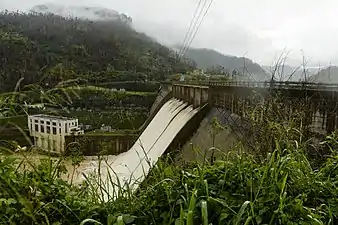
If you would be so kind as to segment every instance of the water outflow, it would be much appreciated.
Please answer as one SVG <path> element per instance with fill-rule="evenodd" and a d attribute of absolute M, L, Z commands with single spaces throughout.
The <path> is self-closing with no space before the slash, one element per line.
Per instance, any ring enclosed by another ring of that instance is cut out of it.
<path fill-rule="evenodd" d="M 172 99 L 165 103 L 135 143 L 130 150 L 115 157 L 108 158 L 108 160 L 101 162 L 100 169 L 101 186 L 104 186 L 105 190 L 104 200 L 108 200 L 114 198 L 119 194 L 118 190 L 122 185 L 124 189 L 128 187 L 132 190 L 135 190 L 148 174 L 150 169 L 158 160 L 158 159 L 165 151 L 179 132 L 185 125 L 198 111 L 198 109 L 194 109 L 186 103 L 176 99 Z M 96 169 L 94 165 L 98 163 L 90 163 L 92 168 L 84 168 L 87 170 L 82 170 L 83 173 L 89 173 Z M 114 184 L 120 184 L 116 187 Z"/>

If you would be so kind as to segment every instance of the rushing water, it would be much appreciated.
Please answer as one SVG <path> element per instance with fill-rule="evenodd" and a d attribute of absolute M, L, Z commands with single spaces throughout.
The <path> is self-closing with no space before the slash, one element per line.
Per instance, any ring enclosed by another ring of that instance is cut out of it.
<path fill-rule="evenodd" d="M 118 180 L 121 184 L 129 184 L 132 190 L 135 190 L 140 182 L 142 182 L 144 178 L 148 173 L 151 167 L 156 163 L 158 159 L 165 151 L 178 133 L 185 125 L 198 111 L 198 109 L 194 109 L 183 102 L 175 99 L 172 99 L 165 103 L 135 143 L 130 150 L 117 156 L 108 156 L 103 159 L 105 160 L 98 161 L 97 158 L 87 158 L 75 172 L 74 182 L 80 182 L 87 176 L 94 173 L 98 174 L 98 168 L 100 168 L 99 174 L 100 182 L 108 192 L 105 196 L 105 200 L 117 195 L 115 191 L 113 183 L 117 183 Z"/>

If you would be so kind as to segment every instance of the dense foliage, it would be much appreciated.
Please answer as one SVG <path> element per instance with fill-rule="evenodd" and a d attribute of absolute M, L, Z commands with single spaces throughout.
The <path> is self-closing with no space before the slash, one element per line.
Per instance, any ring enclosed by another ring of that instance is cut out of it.
<path fill-rule="evenodd" d="M 179 61 L 169 49 L 157 43 L 145 35 L 137 32 L 125 24 L 118 21 L 97 21 L 97 22 L 66 18 L 50 14 L 46 15 L 38 14 L 25 14 L 4 12 L 0 14 L 0 91 L 12 91 L 17 81 L 24 77 L 22 84 L 38 83 L 49 86 L 68 79 L 83 78 L 92 83 L 110 82 L 116 80 L 159 80 L 164 79 L 166 75 L 176 72 L 184 72 L 190 67 Z"/>
<path fill-rule="evenodd" d="M 165 161 L 160 162 L 151 172 L 149 177 L 142 185 L 139 191 L 133 194 L 128 192 L 125 196 L 113 201 L 106 203 L 101 202 L 96 194 L 91 189 L 96 183 L 89 179 L 85 185 L 81 187 L 73 186 L 61 180 L 59 176 L 64 170 L 61 160 L 53 163 L 48 159 L 30 171 L 19 169 L 13 166 L 13 159 L 8 157 L 0 162 L 0 218 L 1 224 L 78 224 L 82 221 L 87 224 L 107 224 L 201 224 L 205 225 L 216 224 L 336 224 L 338 220 L 338 194 L 336 185 L 338 181 L 337 159 L 337 136 L 330 136 L 325 144 L 332 146 L 332 153 L 324 163 L 317 168 L 313 168 L 307 158 L 302 145 L 297 145 L 294 141 L 290 141 L 286 149 L 278 148 L 264 160 L 256 161 L 251 155 L 230 153 L 216 163 L 190 164 L 183 166 L 178 166 Z"/>
<path fill-rule="evenodd" d="M 104 203 L 101 198 L 106 191 L 102 179 L 95 177 L 86 178 L 82 185 L 76 185 L 71 182 L 65 182 L 66 164 L 77 167 L 82 157 L 73 156 L 56 160 L 48 157 L 37 162 L 26 157 L 31 153 L 16 154 L 12 156 L 0 155 L 0 224 L 50 224 L 54 225 L 69 224 L 117 224 L 162 224 L 188 225 L 197 224 L 268 225 L 297 224 L 338 224 L 338 218 L 338 153 L 338 134 L 332 134 L 321 144 L 331 152 L 326 158 L 314 159 L 309 156 L 309 147 L 300 128 L 306 118 L 301 115 L 295 121 L 261 112 L 256 106 L 254 118 L 259 114 L 265 119 L 252 123 L 258 135 L 250 137 L 258 147 L 248 155 L 243 143 L 217 160 L 205 158 L 202 163 L 190 162 L 182 165 L 164 156 L 153 168 L 149 175 L 136 192 L 125 190 L 116 184 L 121 196 Z M 0 76 L 0 89 L 5 90 L 14 89 L 17 80 L 23 77 L 23 84 L 43 82 L 39 85 L 29 85 L 14 93 L 0 94 L 0 117 L 6 118 L 25 112 L 24 102 L 34 103 L 39 102 L 83 109 L 94 112 L 91 120 L 98 120 L 100 109 L 116 107 L 123 105 L 148 107 L 156 96 L 152 93 L 127 92 L 89 86 L 55 85 L 60 81 L 76 78 L 82 78 L 90 82 L 107 84 L 114 80 L 134 80 L 159 79 L 163 75 L 186 69 L 171 56 L 169 50 L 157 44 L 148 38 L 118 23 L 106 22 L 95 22 L 67 19 L 51 15 L 23 14 L 5 13 L 0 15 L 0 54 L 6 56 L 1 59 Z M 261 111 L 282 112 L 280 107 L 263 107 Z M 116 119 L 117 114 L 112 113 L 110 118 Z M 9 147 L 1 144 L 1 149 Z M 201 78 L 192 74 L 192 78 Z M 75 113 L 81 113 L 74 108 Z"/>
<path fill-rule="evenodd" d="M 72 100 L 69 105 L 69 107 L 78 108 L 76 107 L 91 109 L 102 109 L 114 107 L 141 107 L 150 108 L 156 97 L 157 93 L 153 92 L 136 92 L 120 91 L 103 88 L 92 86 L 85 86 L 83 87 L 70 87 L 73 91 L 68 95 Z"/>
<path fill-rule="evenodd" d="M 89 129 L 99 129 L 103 125 L 107 126 L 111 126 L 112 130 L 117 132 L 121 132 L 124 130 L 133 130 L 135 131 L 141 127 L 146 120 L 148 116 L 148 110 L 144 109 L 137 109 L 131 108 L 129 109 L 125 108 L 112 108 L 114 109 L 104 110 L 76 111 L 69 111 L 61 114 L 70 117 L 74 117 L 78 119 L 80 124 L 90 125 L 92 127 Z"/>

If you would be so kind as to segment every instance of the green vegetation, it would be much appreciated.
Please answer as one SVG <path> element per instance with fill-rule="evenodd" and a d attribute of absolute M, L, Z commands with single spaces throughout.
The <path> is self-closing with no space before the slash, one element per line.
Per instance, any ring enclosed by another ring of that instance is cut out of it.
<path fill-rule="evenodd" d="M 338 132 L 328 136 L 321 144 L 321 149 L 327 152 L 326 157 L 316 158 L 310 154 L 310 144 L 303 134 L 306 127 L 302 127 L 304 117 L 299 113 L 284 115 L 275 109 L 279 107 L 279 102 L 270 102 L 269 107 L 258 105 L 250 114 L 254 129 L 258 134 L 250 138 L 255 144 L 249 154 L 247 143 L 241 143 L 218 159 L 206 158 L 201 162 L 178 163 L 165 155 L 151 171 L 149 175 L 136 192 L 122 189 L 122 184 L 114 183 L 115 187 L 120 193 L 119 198 L 111 198 L 106 202 L 102 200 L 106 190 L 102 178 L 97 176 L 87 177 L 81 186 L 65 182 L 62 178 L 66 172 L 65 166 L 71 159 L 75 168 L 79 165 L 78 157 L 73 158 L 45 159 L 40 162 L 33 162 L 18 155 L 1 157 L 0 168 L 0 223 L 5 224 L 155 224 L 244 224 L 248 225 L 265 224 L 325 224 L 332 225 L 338 223 L 338 194 L 337 190 L 338 176 Z M 216 136 L 223 127 L 216 119 L 212 119 L 213 135 Z M 99 138 L 105 138 L 100 133 Z M 97 188 L 102 188 L 100 193 Z M 258 119 L 259 114 L 262 119 Z"/>
<path fill-rule="evenodd" d="M 118 81 L 116 82 L 102 83 L 98 85 L 98 86 L 106 88 L 114 88 L 119 90 L 121 89 L 125 89 L 126 91 L 143 92 L 156 92 L 158 91 L 160 87 L 160 83 L 156 81 L 138 82 L 140 81 L 122 81 L 120 82 Z"/>
<path fill-rule="evenodd" d="M 132 108 L 128 109 L 111 109 L 111 111 L 94 111 L 90 112 L 84 111 L 70 111 L 67 113 L 61 114 L 66 116 L 78 118 L 80 123 L 87 125 L 91 125 L 93 129 L 94 128 L 100 128 L 102 124 L 107 126 L 111 126 L 115 130 L 126 130 L 124 129 L 136 130 L 144 123 L 148 116 L 147 110 L 138 110 Z"/>
<path fill-rule="evenodd" d="M 74 19 L 68 19 L 51 14 L 45 15 L 33 13 L 25 14 L 4 12 L 0 14 L 0 56 L 2 54 L 0 72 L 0 92 L 10 91 L 14 90 L 16 83 L 23 77 L 22 85 L 38 83 L 45 87 L 51 87 L 61 81 L 80 78 L 86 80 L 90 83 L 95 84 L 117 81 L 129 81 L 162 80 L 169 74 L 176 72 L 184 72 L 191 67 L 179 61 L 177 61 L 175 54 L 167 48 L 157 43 L 145 35 L 137 32 L 122 22 L 116 21 L 100 21 L 96 22 Z"/>
<path fill-rule="evenodd" d="M 196 62 L 198 68 L 204 70 L 206 73 L 214 75 L 222 75 L 236 79 L 244 79 L 263 80 L 268 78 L 268 76 L 260 65 L 247 58 L 224 55 L 216 51 L 209 49 L 189 49 L 186 54 L 186 57 Z"/>
<path fill-rule="evenodd" d="M 68 88 L 69 96 L 72 100 L 68 106 L 74 107 L 97 109 L 102 109 L 114 107 L 141 107 L 150 108 L 156 97 L 157 93 L 153 92 L 142 92 L 120 91 L 113 91 L 109 89 L 91 86 L 86 86 L 82 87 L 72 87 Z"/>
<path fill-rule="evenodd" d="M 22 170 L 13 165 L 14 159 L 8 157 L 2 160 L 0 165 L 1 193 L 0 220 L 2 224 L 81 224 L 156 224 L 332 224 L 336 224 L 338 220 L 337 166 L 338 160 L 337 153 L 337 135 L 327 137 L 325 144 L 332 147 L 332 153 L 318 169 L 311 166 L 311 161 L 307 158 L 305 146 L 297 144 L 294 139 L 290 141 L 285 149 L 277 148 L 263 161 L 257 160 L 250 155 L 231 152 L 225 155 L 223 159 L 212 163 L 206 162 L 202 164 L 188 164 L 184 166 L 177 166 L 167 159 L 158 163 L 137 193 L 126 192 L 124 196 L 106 203 L 102 202 L 90 184 L 96 184 L 89 178 L 82 187 L 68 184 L 59 178 L 64 169 L 61 160 L 52 164 L 50 160 L 44 160 L 31 171 Z"/>
<path fill-rule="evenodd" d="M 204 73 L 200 71 L 196 70 L 196 71 L 188 73 L 184 75 L 184 81 L 198 82 L 199 81 L 229 81 L 231 78 L 228 76 L 222 75 L 221 73 L 215 74 L 214 73 L 211 77 L 210 74 L 211 73 Z M 182 74 L 176 74 L 168 76 L 168 80 L 171 81 L 180 81 Z"/>
<path fill-rule="evenodd" d="M 246 112 L 253 132 L 246 141 L 242 141 L 232 150 L 215 159 L 213 152 L 201 162 L 178 163 L 171 158 L 175 153 L 163 156 L 135 192 L 123 189 L 121 183 L 113 183 L 120 196 L 110 196 L 109 201 L 103 201 L 103 196 L 108 193 L 104 179 L 100 177 L 102 157 L 98 157 L 98 171 L 78 185 L 73 182 L 74 168 L 81 168 L 81 143 L 76 143 L 71 156 L 55 158 L 48 157 L 38 160 L 31 160 L 28 156 L 31 152 L 12 153 L 17 147 L 13 141 L 19 138 L 6 130 L 8 140 L 0 142 L 0 224 L 58 225 L 65 224 L 96 224 L 113 225 L 134 224 L 138 225 L 155 224 L 191 225 L 195 224 L 268 225 L 287 224 L 338 225 L 338 133 L 331 134 L 319 145 L 324 153 L 312 157 L 311 141 L 305 137 L 307 115 L 299 111 L 289 115 L 282 114 L 283 104 L 274 99 Z M 68 108 L 90 109 L 90 115 L 76 109 L 70 111 L 82 120 L 94 124 L 115 121 L 117 126 L 138 125 L 139 121 L 125 122 L 137 114 L 148 109 L 156 96 L 152 91 L 146 93 L 135 89 L 125 92 L 112 91 L 106 84 L 116 81 L 137 80 L 141 83 L 146 80 L 157 80 L 166 78 L 168 74 L 184 72 L 190 67 L 177 61 L 168 49 L 122 24 L 113 22 L 95 22 L 67 19 L 52 15 L 5 13 L 0 15 L 0 54 L 6 56 L 1 59 L 0 90 L 13 92 L 0 94 L 0 126 L 11 120 L 20 122 L 23 117 L 11 117 L 28 113 L 26 104 L 43 103 L 58 110 Z M 87 140 L 98 148 L 107 148 L 113 143 L 111 137 L 121 139 L 121 143 L 128 143 L 137 136 L 128 130 L 123 134 L 94 132 L 87 134 Z M 213 118 L 211 133 L 213 140 L 225 127 Z M 110 111 L 120 107 L 123 111 L 119 111 L 124 115 L 121 119 L 118 112 Z M 107 178 L 109 183 L 114 171 L 110 171 Z M 194 74 L 189 74 L 194 78 L 201 79 Z M 70 176 L 70 183 L 64 180 Z M 1 154 L 2 150 L 6 150 L 7 154 Z M 23 130 L 19 129 L 26 140 Z M 218 150 L 212 147 L 210 151 Z"/>

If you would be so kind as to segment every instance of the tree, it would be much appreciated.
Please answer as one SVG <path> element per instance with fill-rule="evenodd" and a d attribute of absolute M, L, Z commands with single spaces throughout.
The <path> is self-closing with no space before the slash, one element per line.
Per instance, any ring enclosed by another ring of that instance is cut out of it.
<path fill-rule="evenodd" d="M 22 85 L 37 83 L 43 80 L 45 84 L 53 85 L 65 79 L 82 78 L 86 79 L 90 82 L 100 83 L 109 82 L 121 78 L 118 74 L 133 75 L 129 77 L 121 76 L 125 80 L 133 80 L 141 74 L 148 80 L 163 80 L 170 74 L 178 72 L 184 72 L 194 69 L 190 61 L 175 58 L 174 52 L 143 34 L 137 32 L 121 21 L 90 21 L 60 17 L 55 15 L 30 13 L 25 14 L 4 12 L 0 14 L 0 60 L 0 92 L 12 91 L 19 79 L 24 78 Z"/>

